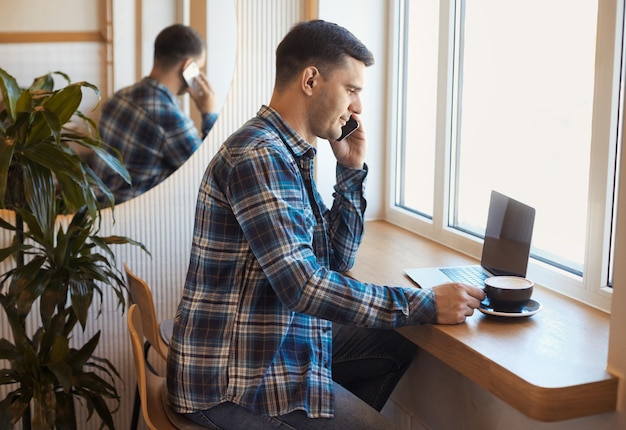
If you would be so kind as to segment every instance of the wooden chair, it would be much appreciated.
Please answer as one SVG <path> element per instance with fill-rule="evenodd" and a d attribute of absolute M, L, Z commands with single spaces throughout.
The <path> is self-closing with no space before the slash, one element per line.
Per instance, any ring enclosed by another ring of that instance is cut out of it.
<path fill-rule="evenodd" d="M 157 319 L 155 307 L 151 289 L 145 281 L 132 272 L 126 264 L 124 264 L 128 285 L 132 302 L 137 304 L 141 311 L 142 318 L 142 322 L 146 339 L 146 345 L 148 349 L 151 345 L 159 355 L 165 360 L 167 359 L 168 345 L 161 335 L 160 328 L 160 324 Z"/>
<path fill-rule="evenodd" d="M 141 408 L 145 423 L 150 430 L 200 430 L 205 428 L 174 412 L 165 402 L 166 392 L 165 378 L 154 373 L 148 369 L 143 351 L 144 340 L 145 342 L 141 311 L 137 304 L 132 304 L 128 312 L 127 318 L 137 377 L 137 382 L 141 403 Z"/>
<path fill-rule="evenodd" d="M 148 355 L 151 345 L 161 359 L 167 360 L 168 345 L 171 332 L 172 320 L 165 321 L 161 324 L 158 322 L 151 289 L 145 281 L 132 272 L 126 264 L 124 264 L 129 290 L 132 302 L 136 304 L 141 311 L 142 325 L 144 328 L 145 341 L 143 347 L 144 362 L 148 363 Z M 133 410 L 131 421 L 131 430 L 136 430 L 139 416 L 140 406 L 140 394 L 138 390 L 135 394 Z M 161 329 L 163 324 L 168 324 L 169 333 L 165 334 Z"/>

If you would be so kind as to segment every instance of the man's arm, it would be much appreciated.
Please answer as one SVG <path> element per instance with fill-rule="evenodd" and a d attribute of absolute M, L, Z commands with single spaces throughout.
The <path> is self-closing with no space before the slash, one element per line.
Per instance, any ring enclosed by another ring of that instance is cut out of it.
<path fill-rule="evenodd" d="M 201 131 L 203 140 L 207 136 L 217 119 L 218 115 L 216 111 L 216 95 L 207 77 L 201 72 L 195 79 L 195 87 L 189 87 L 188 92 L 191 98 L 194 102 L 201 113 L 202 119 Z"/>

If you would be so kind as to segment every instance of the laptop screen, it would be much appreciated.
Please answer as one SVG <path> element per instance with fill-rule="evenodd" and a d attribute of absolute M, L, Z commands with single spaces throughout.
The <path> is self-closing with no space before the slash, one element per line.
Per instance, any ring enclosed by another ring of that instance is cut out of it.
<path fill-rule="evenodd" d="M 495 275 L 503 275 L 526 276 L 535 216 L 535 209 L 520 202 L 497 192 L 492 191 L 481 261 L 482 266 Z"/>

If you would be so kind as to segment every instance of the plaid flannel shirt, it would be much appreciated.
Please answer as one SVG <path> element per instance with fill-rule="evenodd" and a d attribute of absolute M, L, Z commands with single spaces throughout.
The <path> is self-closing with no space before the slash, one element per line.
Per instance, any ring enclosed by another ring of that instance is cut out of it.
<path fill-rule="evenodd" d="M 118 203 L 127 200 L 148 190 L 161 182 L 182 165 L 196 150 L 202 141 L 192 120 L 180 108 L 177 98 L 162 84 L 156 80 L 146 77 L 138 83 L 120 90 L 103 105 L 99 128 L 103 141 L 120 151 L 125 166 L 131 175 L 132 185 L 128 185 L 124 180 L 99 159 L 94 161 L 93 169 L 114 194 Z M 202 114 L 202 126 L 203 138 L 207 135 L 217 118 L 217 114 Z"/>
<path fill-rule="evenodd" d="M 332 321 L 351 325 L 384 328 L 435 321 L 436 310 L 432 291 L 360 283 L 339 273 L 351 269 L 363 232 L 363 216 L 366 203 L 362 192 L 367 170 L 336 168 L 337 181 L 332 208 L 327 210 L 312 180 L 314 149 L 268 107 L 263 107 L 258 114 L 228 139 L 208 166 L 199 191 L 190 263 L 181 301 L 175 317 L 174 333 L 170 345 L 167 369 L 169 401 L 177 412 L 188 413 L 208 409 L 222 402 L 230 401 L 262 414 L 281 415 L 298 409 L 303 410 L 311 417 L 333 417 L 332 374 Z"/>

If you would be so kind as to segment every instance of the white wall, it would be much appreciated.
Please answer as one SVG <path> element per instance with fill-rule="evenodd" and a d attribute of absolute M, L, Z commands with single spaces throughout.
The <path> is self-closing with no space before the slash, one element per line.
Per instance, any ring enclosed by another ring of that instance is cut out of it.
<path fill-rule="evenodd" d="M 63 32 L 76 31 L 92 31 L 100 26 L 98 10 L 100 0 L 22 0 L 0 0 L 0 32 L 27 31 L 38 31 L 42 32 L 55 31 Z M 76 17 L 81 19 L 49 19 L 60 14 L 67 17 L 70 13 Z"/>

